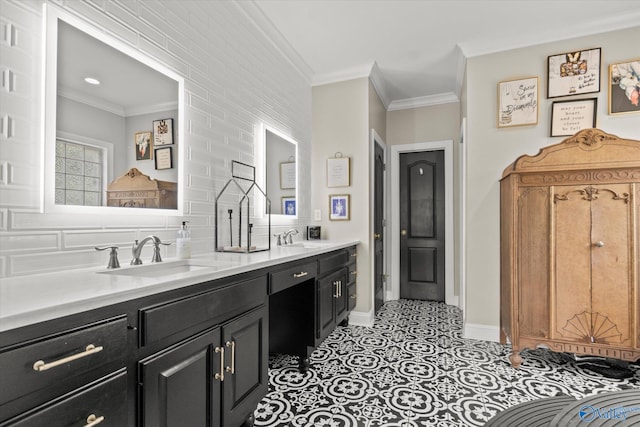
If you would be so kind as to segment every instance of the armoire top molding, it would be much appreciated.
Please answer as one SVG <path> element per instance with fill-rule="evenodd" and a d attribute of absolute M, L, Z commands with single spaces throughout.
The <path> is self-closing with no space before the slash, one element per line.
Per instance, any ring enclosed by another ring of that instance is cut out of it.
<path fill-rule="evenodd" d="M 592 169 L 640 167 L 640 141 L 621 138 L 615 135 L 609 134 L 599 129 L 592 128 L 580 131 L 558 143 L 543 148 L 535 155 L 522 155 L 506 168 L 503 173 L 502 179 L 513 173 L 545 172 Z"/>

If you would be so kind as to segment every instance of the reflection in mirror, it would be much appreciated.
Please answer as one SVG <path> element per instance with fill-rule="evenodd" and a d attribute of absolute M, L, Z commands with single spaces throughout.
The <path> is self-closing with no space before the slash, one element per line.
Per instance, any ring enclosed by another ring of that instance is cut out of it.
<path fill-rule="evenodd" d="M 183 147 L 182 129 L 183 79 L 159 63 L 118 40 L 53 6 L 46 5 L 45 75 L 44 196 L 44 209 L 48 211 L 81 212 L 135 213 L 173 215 L 181 214 Z"/>
<path fill-rule="evenodd" d="M 271 210 L 272 214 L 297 217 L 297 172 L 296 153 L 297 145 L 294 141 L 283 135 L 269 128 L 265 128 L 264 138 L 265 140 L 265 170 L 266 192 L 271 202 Z"/>

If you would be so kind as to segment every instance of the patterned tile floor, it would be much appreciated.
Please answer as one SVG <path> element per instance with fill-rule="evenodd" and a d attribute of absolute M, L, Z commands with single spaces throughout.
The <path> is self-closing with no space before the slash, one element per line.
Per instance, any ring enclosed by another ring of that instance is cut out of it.
<path fill-rule="evenodd" d="M 523 363 L 520 369 L 512 369 L 508 362 L 509 348 L 497 343 L 462 339 L 462 317 L 459 309 L 441 303 L 407 300 L 387 302 L 376 317 L 372 328 L 354 326 L 338 327 L 312 355 L 310 370 L 303 374 L 298 371 L 296 357 L 277 355 L 270 358 L 269 393 L 258 406 L 255 414 L 256 426 L 314 426 L 336 427 L 359 426 L 411 427 L 434 426 L 480 426 L 501 410 L 522 402 L 563 393 L 579 398 L 598 392 L 640 387 L 640 366 L 631 365 L 636 375 L 626 380 L 613 380 L 580 368 L 563 355 L 541 350 L 523 352 Z"/>

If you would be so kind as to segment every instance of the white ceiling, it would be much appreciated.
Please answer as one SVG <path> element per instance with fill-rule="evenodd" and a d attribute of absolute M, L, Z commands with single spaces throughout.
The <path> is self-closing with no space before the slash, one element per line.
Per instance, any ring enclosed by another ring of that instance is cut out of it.
<path fill-rule="evenodd" d="M 298 56 L 293 60 L 315 85 L 370 75 L 386 106 L 421 99 L 426 104 L 456 100 L 461 86 L 464 59 L 479 55 L 640 25 L 640 1 L 635 0 L 347 0 L 252 0 L 256 8 L 254 19 L 259 15 L 263 25 L 274 25 L 267 32 L 290 44 L 289 55 Z M 640 40 L 629 40 L 629 58 L 640 57 Z M 576 46 L 577 50 L 599 46 Z"/>

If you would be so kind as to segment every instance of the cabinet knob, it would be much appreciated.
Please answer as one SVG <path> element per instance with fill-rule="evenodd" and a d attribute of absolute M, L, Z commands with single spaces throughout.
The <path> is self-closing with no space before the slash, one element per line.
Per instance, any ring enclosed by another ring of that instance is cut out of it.
<path fill-rule="evenodd" d="M 606 244 L 602 241 L 597 241 L 595 244 L 596 247 L 602 247 Z"/>

